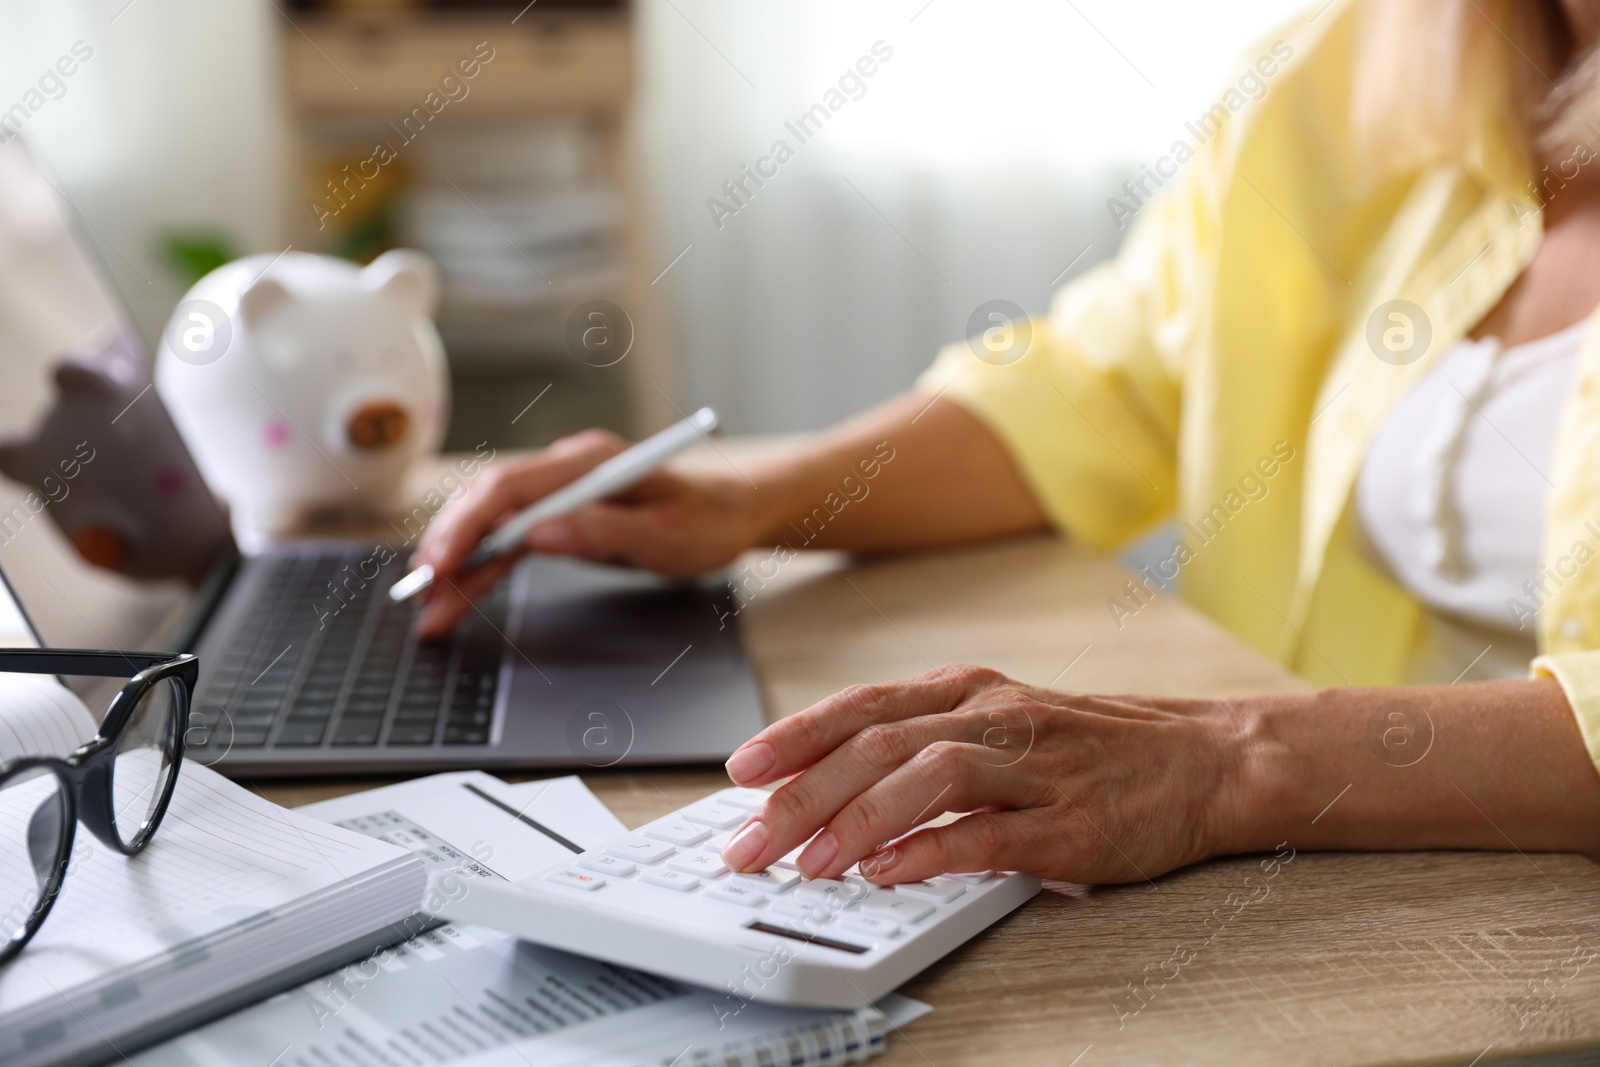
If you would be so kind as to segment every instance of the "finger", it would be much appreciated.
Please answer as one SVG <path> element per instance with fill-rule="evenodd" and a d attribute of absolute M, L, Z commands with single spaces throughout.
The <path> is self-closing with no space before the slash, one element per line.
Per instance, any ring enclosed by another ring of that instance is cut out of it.
<path fill-rule="evenodd" d="M 448 635 L 471 610 L 476 597 L 487 591 L 515 562 L 515 558 L 507 557 L 493 561 L 479 573 L 436 573 L 436 579 L 418 597 L 422 608 L 412 623 L 414 630 L 423 640 L 438 640 Z M 514 513 L 508 510 L 499 521 L 503 521 Z"/>
<path fill-rule="evenodd" d="M 763 730 L 737 750 L 726 763 L 727 772 L 734 782 L 744 786 L 763 785 L 800 772 L 818 761 L 856 733 L 872 725 L 947 712 L 980 690 L 1007 681 L 1002 674 L 965 664 L 941 667 L 909 680 L 852 686 Z"/>
<path fill-rule="evenodd" d="M 1040 809 L 972 814 L 945 825 L 918 830 L 861 861 L 860 868 L 864 877 L 880 886 L 925 880 L 946 873 L 994 871 L 1048 872 L 1057 850 L 1050 819 Z"/>
<path fill-rule="evenodd" d="M 871 725 L 845 741 L 810 768 L 774 792 L 733 836 L 723 853 L 724 860 L 735 870 L 762 870 L 818 832 L 854 798 L 958 726 L 957 721 L 941 716 L 925 716 L 906 722 Z"/>
<path fill-rule="evenodd" d="M 735 835 L 723 853 L 729 865 L 741 870 L 761 870 L 814 836 L 853 801 L 911 763 L 922 761 L 925 769 L 951 757 L 941 749 L 965 742 L 976 751 L 990 723 L 986 701 L 982 697 L 955 714 L 924 716 L 902 722 L 873 724 L 851 737 L 811 767 L 773 793 Z M 816 866 L 830 864 L 837 842 L 832 836 L 820 839 L 808 859 Z M 856 854 L 864 854 L 892 835 L 884 834 L 866 843 Z M 942 750 L 931 756 L 925 755 L 930 749 Z"/>
<path fill-rule="evenodd" d="M 650 567 L 650 561 L 639 559 L 640 553 L 654 557 L 660 552 L 652 544 L 650 520 L 636 510 L 597 503 L 533 528 L 527 538 L 528 546 L 546 554 L 571 556 L 606 563 L 625 556 L 634 556 L 642 566 Z M 483 566 L 453 576 L 441 571 L 428 592 L 427 605 L 415 624 L 419 635 L 434 640 L 451 632 L 473 609 L 474 602 L 495 586 L 516 564 L 522 553 L 508 551 Z"/>
<path fill-rule="evenodd" d="M 448 635 L 467 616 L 475 611 L 474 603 L 497 584 L 516 565 L 517 559 L 507 554 L 457 579 L 441 578 L 431 587 L 424 607 L 415 622 L 415 631 L 423 640 L 438 640 Z"/>
<path fill-rule="evenodd" d="M 607 563 L 626 557 L 638 565 L 662 573 L 678 573 L 672 540 L 660 536 L 660 523 L 646 509 L 597 504 L 532 528 L 524 544 L 545 554 L 566 555 Z M 485 566 L 466 572 L 441 571 L 435 584 L 423 595 L 427 606 L 419 616 L 415 628 L 423 639 L 438 639 L 448 634 L 473 610 L 472 603 L 499 582 L 520 557 L 521 552 L 508 552 Z M 670 493 L 680 484 L 678 478 L 663 474 L 646 482 L 656 481 L 652 493 Z M 508 508 L 488 526 L 495 529 L 516 514 L 516 508 Z"/>
<path fill-rule="evenodd" d="M 688 484 L 682 475 L 677 474 L 669 468 L 664 468 L 654 472 L 637 482 L 625 488 L 609 498 L 612 502 L 623 503 L 643 503 L 681 496 Z"/>
<path fill-rule="evenodd" d="M 942 740 L 926 747 L 911 760 L 848 802 L 814 838 L 799 857 L 799 870 L 808 878 L 837 878 L 852 865 L 925 822 L 948 812 L 965 812 L 980 808 L 1012 809 L 1030 807 L 1051 799 L 1030 774 L 992 763 L 983 745 Z"/>
<path fill-rule="evenodd" d="M 583 475 L 621 449 L 620 443 L 599 435 L 571 442 L 561 442 L 522 465 L 481 482 L 455 507 L 445 511 L 427 533 L 435 536 L 418 549 L 427 551 L 422 561 L 432 563 L 436 569 L 454 573 L 485 535 L 527 506 Z"/>
<path fill-rule="evenodd" d="M 662 572 L 676 572 L 681 569 L 682 552 L 678 551 L 679 540 L 663 524 L 656 510 L 649 507 L 602 502 L 585 506 L 565 516 L 540 525 L 530 532 L 529 543 L 539 551 L 567 555 L 598 562 L 626 560 L 634 565 Z"/>
<path fill-rule="evenodd" d="M 558 442 L 546 450 L 517 464 L 493 471 L 470 489 L 460 501 L 440 513 L 425 532 L 413 558 L 413 567 L 429 564 L 437 572 L 454 576 L 467 556 L 490 531 L 507 516 L 571 482 L 623 449 L 622 441 L 601 431 L 591 431 Z"/>

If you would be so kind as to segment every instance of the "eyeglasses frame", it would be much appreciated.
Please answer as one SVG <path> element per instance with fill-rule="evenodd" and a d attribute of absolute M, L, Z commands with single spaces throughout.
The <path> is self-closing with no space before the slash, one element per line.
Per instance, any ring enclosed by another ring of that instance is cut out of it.
<path fill-rule="evenodd" d="M 0 648 L 0 672 L 130 679 L 112 701 L 93 738 L 65 756 L 26 756 L 0 763 L 0 787 L 21 774 L 43 768 L 56 776 L 64 802 L 55 863 L 28 920 L 0 948 L 0 966 L 16 956 L 36 933 L 52 909 L 64 883 L 80 819 L 96 838 L 125 856 L 135 856 L 148 845 L 166 813 L 178 779 L 199 668 L 198 657 L 186 653 L 126 652 L 74 649 Z M 151 688 L 169 679 L 176 682 L 172 737 L 167 739 L 171 770 L 160 797 L 130 842 L 124 843 L 116 831 L 112 779 L 115 756 L 136 708 Z"/>

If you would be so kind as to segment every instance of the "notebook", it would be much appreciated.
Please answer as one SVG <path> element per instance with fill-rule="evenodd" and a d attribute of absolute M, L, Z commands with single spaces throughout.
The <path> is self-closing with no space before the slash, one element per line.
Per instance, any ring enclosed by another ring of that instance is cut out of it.
<path fill-rule="evenodd" d="M 281 808 L 194 761 L 185 761 L 165 820 L 153 841 L 139 857 L 123 857 L 79 826 L 64 888 L 46 922 L 18 958 L 0 967 L 0 1063 L 12 1067 L 120 1062 L 136 1048 L 360 957 L 410 931 L 390 927 L 414 914 L 425 890 L 424 864 L 409 850 Z M 97 722 L 82 701 L 52 678 L 0 674 L 0 761 L 22 754 L 63 754 L 93 736 Z M 27 813 L 5 811 L 0 803 L 0 819 L 25 818 Z"/>
<path fill-rule="evenodd" d="M 884 1050 L 886 1031 L 927 1011 L 926 1006 L 900 996 L 869 1009 L 834 1011 L 783 1008 L 754 1002 L 527 943 L 485 927 L 449 923 L 133 1057 L 132 1067 L 228 1067 L 241 1063 L 287 1067 L 640 1067 L 720 1067 L 858 1063 Z M 417 851 L 432 872 L 450 871 L 467 892 L 475 879 L 525 879 L 576 851 L 612 840 L 626 829 L 575 776 L 511 786 L 479 771 L 437 775 L 310 805 L 300 811 Z"/>

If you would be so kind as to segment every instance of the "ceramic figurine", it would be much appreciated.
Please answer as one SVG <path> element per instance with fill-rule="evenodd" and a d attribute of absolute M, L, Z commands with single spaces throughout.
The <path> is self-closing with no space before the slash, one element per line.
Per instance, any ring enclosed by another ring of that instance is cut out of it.
<path fill-rule="evenodd" d="M 56 399 L 30 436 L 0 441 L 0 472 L 35 491 L 8 512 L 4 529 L 20 535 L 22 519 L 42 511 L 65 534 L 81 557 L 98 566 L 139 579 L 181 578 L 196 584 L 229 542 L 226 514 L 206 487 L 165 409 L 147 393 L 152 385 L 141 343 L 120 330 L 97 349 L 66 354 L 55 366 Z"/>
<path fill-rule="evenodd" d="M 399 508 L 406 472 L 419 458 L 437 451 L 447 419 L 448 383 L 444 350 L 433 322 L 441 288 L 434 263 L 419 252 L 394 249 L 364 267 L 331 257 L 294 252 L 246 257 L 207 274 L 187 293 L 164 333 L 155 371 L 156 387 L 211 486 L 229 502 L 240 538 L 284 532 L 322 513 L 381 515 Z"/>

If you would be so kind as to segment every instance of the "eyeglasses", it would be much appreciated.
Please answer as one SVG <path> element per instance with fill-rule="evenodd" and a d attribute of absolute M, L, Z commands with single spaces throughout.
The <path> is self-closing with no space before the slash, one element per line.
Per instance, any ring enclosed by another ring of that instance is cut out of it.
<path fill-rule="evenodd" d="M 95 737 L 65 757 L 25 757 L 0 763 L 0 935 L 8 938 L 0 948 L 0 965 L 15 957 L 39 929 L 61 891 L 79 819 L 98 839 L 125 855 L 135 855 L 149 843 L 169 805 L 177 777 L 198 669 L 198 658 L 185 654 L 47 649 L 0 649 L 0 672 L 130 679 L 113 701 Z"/>

